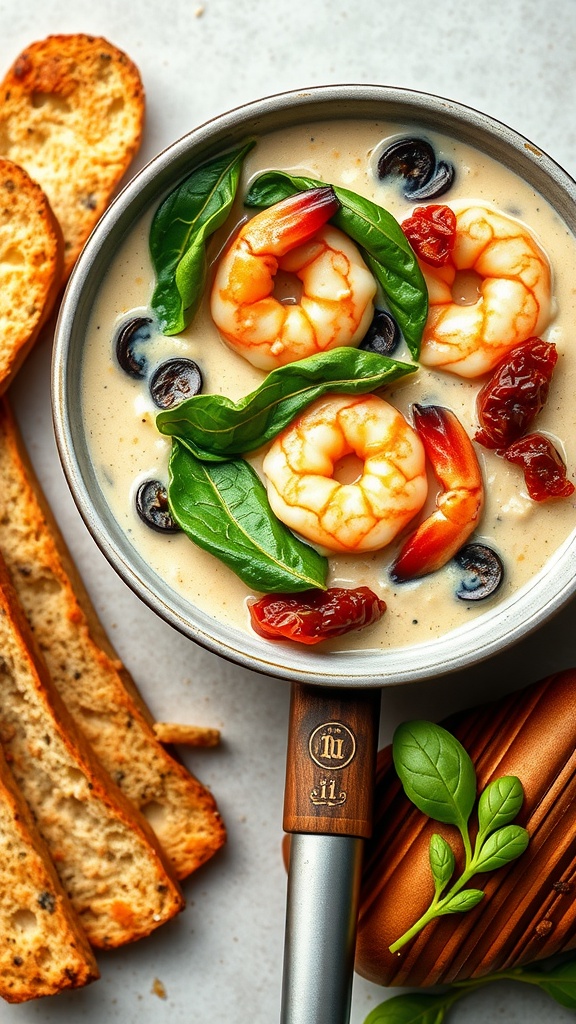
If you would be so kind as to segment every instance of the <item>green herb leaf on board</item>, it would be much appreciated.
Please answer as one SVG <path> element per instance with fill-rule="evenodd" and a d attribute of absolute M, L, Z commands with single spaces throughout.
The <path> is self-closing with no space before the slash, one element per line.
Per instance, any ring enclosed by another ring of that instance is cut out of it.
<path fill-rule="evenodd" d="M 429 855 L 430 865 L 438 896 L 443 891 L 450 880 L 453 874 L 455 866 L 455 860 L 453 852 L 450 846 L 444 838 L 438 834 L 434 834 L 431 838 L 430 842 Z"/>
<path fill-rule="evenodd" d="M 407 931 L 390 945 L 390 952 L 396 953 L 434 919 L 454 913 L 463 913 L 476 907 L 485 897 L 481 889 L 464 888 L 476 873 L 498 870 L 525 852 L 529 839 L 527 830 L 510 822 L 522 806 L 523 792 L 520 781 L 514 777 L 504 777 L 491 781 L 480 796 L 478 806 L 479 828 L 473 850 L 468 822 L 476 799 L 476 773 L 471 759 L 459 741 L 446 730 L 434 723 L 416 721 L 402 724 L 396 729 L 393 740 L 393 761 L 407 797 L 424 813 L 434 820 L 455 826 L 460 833 L 464 852 L 464 866 L 460 877 L 453 881 L 455 858 L 450 845 L 443 836 L 433 834 L 430 844 L 429 858 L 435 891 L 429 907 Z"/>
<path fill-rule="evenodd" d="M 393 752 L 394 764 L 407 796 L 422 812 L 437 821 L 465 828 L 476 798 L 476 774 L 469 755 L 451 733 L 434 723 L 415 721 L 399 725 L 393 737 Z"/>
<path fill-rule="evenodd" d="M 479 836 L 482 840 L 490 833 L 513 821 L 522 806 L 524 795 L 523 789 L 519 779 L 513 776 L 503 776 L 488 784 L 480 796 L 478 806 Z"/>
<path fill-rule="evenodd" d="M 474 868 L 476 872 L 482 872 L 496 870 L 520 856 L 526 850 L 529 840 L 529 835 L 525 828 L 517 825 L 510 824 L 499 829 L 488 837 L 474 857 Z"/>
<path fill-rule="evenodd" d="M 446 899 L 442 904 L 442 909 L 437 912 L 440 914 L 463 913 L 472 909 L 478 905 L 484 897 L 485 893 L 481 890 L 475 889 L 466 889 Z"/>

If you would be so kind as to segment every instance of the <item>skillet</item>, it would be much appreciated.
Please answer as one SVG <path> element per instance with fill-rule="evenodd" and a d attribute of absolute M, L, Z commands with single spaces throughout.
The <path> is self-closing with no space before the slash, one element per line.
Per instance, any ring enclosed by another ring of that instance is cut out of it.
<path fill-rule="evenodd" d="M 555 553 L 534 582 L 451 635 L 383 654 L 366 649 L 321 653 L 286 644 L 273 645 L 234 629 L 190 605 L 152 572 L 115 520 L 100 489 L 91 460 L 79 396 L 85 326 L 110 258 L 137 219 L 200 163 L 250 137 L 288 126 L 332 119 L 372 118 L 419 126 L 453 136 L 507 165 L 545 197 L 564 222 L 576 234 L 576 185 L 552 160 L 509 128 L 472 109 L 431 95 L 386 87 L 346 85 L 315 88 L 272 96 L 229 112 L 195 129 L 152 160 L 119 195 L 94 231 L 68 285 L 57 325 L 53 365 L 53 408 L 57 443 L 68 483 L 86 525 L 117 572 L 150 607 L 191 640 L 236 663 L 275 678 L 291 680 L 293 689 L 288 742 L 284 828 L 293 834 L 290 859 L 282 1009 L 282 1024 L 345 1024 L 349 1017 L 356 919 L 363 841 L 371 829 L 371 796 L 381 687 L 414 681 L 470 666 L 508 647 L 547 621 L 571 596 L 576 586 L 573 573 L 575 534 Z"/>

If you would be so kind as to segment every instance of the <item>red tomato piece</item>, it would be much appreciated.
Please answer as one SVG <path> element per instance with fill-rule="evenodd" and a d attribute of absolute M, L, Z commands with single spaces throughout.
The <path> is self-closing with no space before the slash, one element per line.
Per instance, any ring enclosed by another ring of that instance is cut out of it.
<path fill-rule="evenodd" d="M 541 501 L 555 497 L 566 497 L 574 493 L 575 487 L 566 477 L 566 467 L 558 452 L 550 440 L 543 435 L 535 433 L 521 438 L 508 447 L 502 454 L 509 462 L 522 466 L 529 497 L 536 501 Z"/>
<path fill-rule="evenodd" d="M 455 243 L 456 233 L 456 216 L 449 206 L 432 204 L 424 207 L 419 207 L 415 209 L 411 217 L 404 221 L 401 226 L 404 233 L 419 259 L 432 266 L 439 267 L 447 263 Z"/>
<path fill-rule="evenodd" d="M 558 357 L 554 344 L 545 342 L 539 338 L 534 337 L 511 350 L 495 369 L 477 396 L 477 410 L 480 427 L 474 439 L 489 449 L 504 449 L 525 433 L 547 400 L 550 383 Z"/>
<path fill-rule="evenodd" d="M 256 633 L 268 639 L 278 640 L 289 639 L 309 645 L 315 644 L 367 626 L 379 620 L 386 609 L 386 604 L 367 587 L 357 588 L 333 588 L 323 591 L 314 589 L 298 594 L 277 594 L 267 595 L 250 605 L 251 624 Z"/>

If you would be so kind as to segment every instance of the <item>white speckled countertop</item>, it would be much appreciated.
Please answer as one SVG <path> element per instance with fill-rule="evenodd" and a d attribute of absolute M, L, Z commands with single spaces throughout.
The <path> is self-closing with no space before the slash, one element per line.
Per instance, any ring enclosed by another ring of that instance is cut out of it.
<path fill-rule="evenodd" d="M 189 905 L 181 917 L 131 949 L 99 956 L 103 979 L 86 990 L 27 1005 L 0 1008 L 2 1024 L 68 1024 L 81 1018 L 86 1024 L 184 1024 L 242 1020 L 262 1024 L 278 1021 L 284 922 L 285 876 L 280 854 L 284 762 L 289 686 L 234 666 L 193 645 L 152 614 L 116 576 L 85 529 L 64 482 L 52 436 L 49 384 L 52 337 L 46 331 L 10 392 L 35 465 L 97 607 L 113 641 L 158 717 L 221 727 L 221 748 L 187 755 L 190 766 L 214 791 L 230 834 L 226 849 L 184 886 Z M 504 121 L 544 149 L 571 173 L 576 173 L 575 91 L 576 4 L 569 0 L 544 5 L 536 0 L 486 0 L 481 4 L 467 0 L 412 0 L 408 5 L 364 0 L 293 0 L 286 5 L 274 0 L 211 0 L 160 4 L 153 0 L 120 4 L 115 0 L 0 0 L 0 56 L 5 69 L 28 43 L 49 34 L 80 31 L 103 35 L 128 52 L 139 66 L 146 86 L 148 113 L 145 141 L 132 171 L 197 124 L 233 106 L 277 91 L 327 83 L 379 83 L 428 91 L 468 104 Z M 511 651 L 459 676 L 384 691 L 381 743 L 387 742 L 396 723 L 407 717 L 435 718 L 576 663 L 573 602 L 550 624 Z M 451 1024 L 478 1024 L 487 1020 L 569 1022 L 574 1014 L 528 986 L 500 983 L 460 1003 L 450 1014 Z M 362 1024 L 368 1012 L 390 993 L 356 978 L 351 1024 Z M 152 991 L 156 978 L 164 985 L 165 999 Z"/>

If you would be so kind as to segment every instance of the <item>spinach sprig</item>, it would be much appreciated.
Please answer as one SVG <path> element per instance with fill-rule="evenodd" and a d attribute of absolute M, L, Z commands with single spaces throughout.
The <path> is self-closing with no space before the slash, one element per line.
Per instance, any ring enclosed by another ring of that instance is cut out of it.
<path fill-rule="evenodd" d="M 473 845 L 470 837 L 468 824 L 476 799 L 476 773 L 470 757 L 456 738 L 440 726 L 431 722 L 414 721 L 400 725 L 393 737 L 393 758 L 395 767 L 406 794 L 419 810 L 434 820 L 455 826 L 460 833 L 465 855 L 464 870 L 454 882 L 455 857 L 450 845 L 440 834 L 434 834 L 430 841 L 429 858 L 435 889 L 430 905 L 418 921 L 389 947 L 391 953 L 397 952 L 431 921 L 443 915 L 466 912 L 476 906 L 484 898 L 484 891 L 474 888 L 465 888 L 475 874 L 496 870 L 520 856 L 528 846 L 529 834 L 525 828 L 511 823 L 520 810 L 524 796 L 521 783 L 514 775 L 494 779 L 481 793 L 478 804 L 478 832 Z"/>
<path fill-rule="evenodd" d="M 576 960 L 572 957 L 541 962 L 497 972 L 479 979 L 472 979 L 454 984 L 442 992 L 409 992 L 387 999 L 372 1010 L 363 1024 L 442 1024 L 451 1007 L 462 998 L 491 983 L 504 980 L 518 981 L 536 986 L 549 995 L 562 1005 L 571 1009 L 576 1009 Z"/>
<path fill-rule="evenodd" d="M 255 142 L 250 142 L 198 167 L 175 189 L 163 201 L 154 215 L 149 236 L 149 246 L 156 277 L 156 283 L 151 302 L 161 331 L 167 336 L 182 332 L 197 310 L 205 288 L 207 276 L 207 260 L 206 247 L 208 238 L 225 222 L 235 198 L 244 159 Z"/>
<path fill-rule="evenodd" d="M 331 218 L 331 222 L 342 230 L 362 248 L 366 262 L 382 289 L 391 312 L 397 320 L 413 358 L 418 359 L 422 334 L 426 322 L 428 309 L 428 293 L 417 259 L 399 224 L 386 209 L 347 189 L 332 185 L 341 206 L 340 210 Z M 262 173 L 253 182 L 244 201 L 247 207 L 267 207 L 300 191 L 321 186 L 326 183 L 308 177 L 291 175 L 286 172 L 273 170 Z"/>

